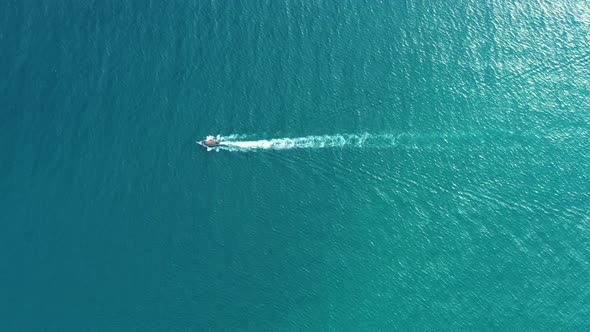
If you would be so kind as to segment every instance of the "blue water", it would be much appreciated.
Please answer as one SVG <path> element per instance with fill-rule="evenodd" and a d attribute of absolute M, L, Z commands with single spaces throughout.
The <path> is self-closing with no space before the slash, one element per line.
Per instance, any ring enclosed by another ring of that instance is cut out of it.
<path fill-rule="evenodd" d="M 550 1 L 462 0 L 446 2 L 409 1 L 113 1 L 0 1 L 0 275 L 0 331 L 302 331 L 437 331 L 452 330 L 579 331 L 589 329 L 590 191 L 590 8 L 586 1 Z M 210 151 L 194 143 L 210 135 L 226 145 Z"/>

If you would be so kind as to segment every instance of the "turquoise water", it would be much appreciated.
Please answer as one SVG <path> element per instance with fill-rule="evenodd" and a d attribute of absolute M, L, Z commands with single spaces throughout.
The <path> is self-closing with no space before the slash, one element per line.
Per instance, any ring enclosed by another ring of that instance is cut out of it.
<path fill-rule="evenodd" d="M 6 1 L 0 2 L 0 228 L 0 329 L 4 331 L 295 331 L 588 330 L 589 322 L 590 158 L 590 8 L 586 1 L 267 1 Z M 208 151 L 194 142 L 217 134 L 228 146 Z"/>

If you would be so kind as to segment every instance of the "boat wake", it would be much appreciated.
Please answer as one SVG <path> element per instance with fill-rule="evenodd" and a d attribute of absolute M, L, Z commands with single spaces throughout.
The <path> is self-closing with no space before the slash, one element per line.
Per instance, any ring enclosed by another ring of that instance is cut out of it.
<path fill-rule="evenodd" d="M 400 136 L 387 134 L 380 135 L 362 134 L 357 135 L 353 134 L 340 134 L 336 135 L 312 136 L 290 138 L 281 138 L 258 140 L 238 140 L 238 135 L 223 136 L 219 135 L 215 136 L 207 136 L 207 140 L 212 139 L 220 142 L 220 146 L 213 148 L 208 148 L 208 150 L 244 151 L 263 150 L 311 149 L 330 148 L 361 147 L 390 147 L 396 145 L 396 142 Z"/>
<path fill-rule="evenodd" d="M 212 136 L 207 136 L 206 140 L 216 141 L 218 145 L 207 148 L 208 152 L 212 150 L 239 151 L 281 150 L 298 149 L 347 148 L 369 148 L 386 149 L 400 146 L 406 148 L 417 148 L 421 149 L 446 146 L 448 144 L 483 144 L 487 142 L 503 142 L 507 143 L 518 138 L 527 138 L 547 139 L 553 141 L 557 139 L 570 139 L 574 137 L 588 137 L 587 131 L 583 131 L 574 135 L 569 133 L 553 133 L 549 131 L 522 131 L 518 132 L 499 130 L 485 132 L 477 131 L 457 131 L 420 133 L 414 132 L 371 134 L 367 133 L 359 134 L 342 134 L 288 138 L 281 138 L 252 140 L 253 135 L 232 135 L 224 136 L 220 135 Z"/>

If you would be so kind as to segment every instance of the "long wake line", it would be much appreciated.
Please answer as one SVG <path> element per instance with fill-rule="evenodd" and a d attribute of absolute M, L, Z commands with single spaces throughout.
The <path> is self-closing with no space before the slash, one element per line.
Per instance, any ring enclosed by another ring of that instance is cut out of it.
<path fill-rule="evenodd" d="M 208 148 L 208 150 L 248 151 L 253 150 L 275 150 L 298 149 L 313 149 L 328 148 L 351 147 L 363 147 L 367 146 L 382 147 L 394 146 L 399 135 L 384 134 L 380 135 L 362 134 L 339 134 L 335 135 L 311 136 L 291 138 L 281 138 L 258 140 L 241 140 L 239 135 L 223 136 L 219 135 L 215 136 L 207 136 L 207 140 L 217 140 L 221 145 L 214 148 Z"/>
<path fill-rule="evenodd" d="M 281 138 L 253 140 L 251 135 L 207 136 L 206 140 L 218 141 L 219 145 L 212 147 L 207 147 L 207 150 L 244 151 L 303 149 L 340 148 L 391 148 L 397 146 L 419 146 L 423 147 L 461 141 L 465 143 L 482 143 L 487 140 L 500 141 L 516 137 L 517 133 L 497 131 L 498 132 L 464 132 L 432 133 L 400 133 L 394 134 L 390 133 L 376 134 L 365 133 L 361 134 L 349 134 L 319 135 L 290 138 Z M 537 133 L 519 133 L 520 136 L 545 137 L 549 139 L 552 137 Z"/>

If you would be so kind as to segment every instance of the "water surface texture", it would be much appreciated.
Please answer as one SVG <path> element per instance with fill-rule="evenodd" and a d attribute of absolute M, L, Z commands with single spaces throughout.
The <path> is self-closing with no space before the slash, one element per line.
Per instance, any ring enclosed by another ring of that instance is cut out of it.
<path fill-rule="evenodd" d="M 5 0 L 0 2 L 0 231 L 0 331 L 439 331 L 450 330 L 581 331 L 590 329 L 590 7 L 587 0 L 525 1 L 492 0 L 408 1 L 339 0 L 229 1 Z M 230 143 L 210 151 L 194 143 L 208 136 Z"/>

